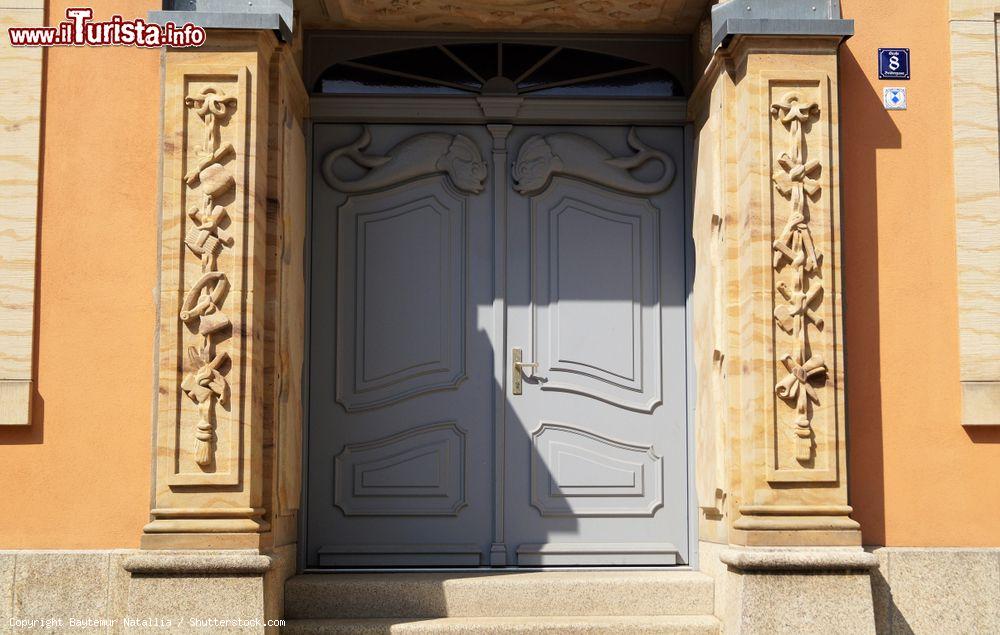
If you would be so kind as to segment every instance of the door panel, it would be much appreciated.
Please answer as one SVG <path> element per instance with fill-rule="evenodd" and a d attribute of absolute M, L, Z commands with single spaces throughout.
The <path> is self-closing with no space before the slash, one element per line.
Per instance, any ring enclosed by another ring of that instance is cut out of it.
<path fill-rule="evenodd" d="M 660 323 L 656 299 L 659 274 L 657 240 L 658 210 L 646 199 L 615 193 L 584 183 L 558 178 L 543 193 L 531 200 L 534 240 L 534 256 L 532 316 L 538 363 L 549 371 L 539 389 L 576 393 L 631 409 L 649 412 L 661 402 L 659 337 Z M 593 337 L 599 325 L 601 337 Z"/>
<path fill-rule="evenodd" d="M 685 349 L 684 197 L 680 167 L 683 133 L 677 128 L 575 127 L 370 126 L 319 124 L 314 129 L 313 229 L 307 563 L 319 567 L 538 565 L 667 565 L 688 562 L 688 532 Z M 523 370 L 520 394 L 515 394 L 512 347 L 538 368 Z"/>
<path fill-rule="evenodd" d="M 314 194 L 309 466 L 308 563 L 313 566 L 401 566 L 428 565 L 479 566 L 491 543 L 493 510 L 493 345 L 489 331 L 493 320 L 492 198 L 484 192 L 489 141 L 485 129 L 451 127 L 316 125 L 314 132 Z"/>
<path fill-rule="evenodd" d="M 448 185 L 445 178 L 435 176 L 383 191 L 349 197 L 339 209 L 339 275 L 337 312 L 338 360 L 350 366 L 337 369 L 337 401 L 351 412 L 396 402 L 424 393 L 457 385 L 464 377 L 464 314 L 467 301 L 465 279 L 465 197 Z"/>
<path fill-rule="evenodd" d="M 592 127 L 571 129 L 522 127 L 513 130 L 509 144 L 516 156 L 512 173 L 523 178 L 509 198 L 508 347 L 523 349 L 524 359 L 539 366 L 525 371 L 522 395 L 510 395 L 505 428 L 509 465 L 531 465 L 529 470 L 508 469 L 505 474 L 505 523 L 508 543 L 519 565 L 676 564 L 686 562 L 688 550 L 685 338 L 684 197 L 674 161 L 681 161 L 682 133 L 679 129 Z"/>

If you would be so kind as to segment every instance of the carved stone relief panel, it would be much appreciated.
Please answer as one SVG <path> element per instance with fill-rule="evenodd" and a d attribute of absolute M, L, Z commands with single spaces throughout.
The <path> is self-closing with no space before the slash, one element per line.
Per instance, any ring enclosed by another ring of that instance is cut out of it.
<path fill-rule="evenodd" d="M 269 527 L 262 501 L 265 489 L 262 479 L 264 434 L 263 415 L 265 363 L 264 326 L 267 258 L 266 254 L 268 173 L 269 63 L 277 42 L 273 33 L 221 32 L 215 42 L 196 52 L 176 50 L 165 51 L 163 85 L 162 199 L 160 244 L 158 393 L 155 450 L 155 486 L 150 523 L 143 528 L 142 547 L 159 549 L 198 544 L 253 548 L 260 545 L 259 533 Z"/>
<path fill-rule="evenodd" d="M 774 425 L 767 435 L 769 458 L 768 479 L 773 482 L 832 481 L 837 478 L 837 411 L 836 376 L 832 365 L 836 362 L 836 342 L 833 333 L 833 300 L 837 274 L 829 257 L 832 247 L 830 158 L 829 87 L 826 75 L 792 81 L 772 78 L 767 81 L 766 106 L 762 111 L 770 117 L 769 136 L 771 222 L 772 346 L 774 377 Z"/>
<path fill-rule="evenodd" d="M 169 232 L 177 247 L 163 256 L 177 258 L 177 286 L 168 293 L 177 304 L 171 311 L 176 321 L 174 359 L 168 360 L 160 381 L 176 381 L 176 415 L 172 445 L 174 468 L 168 482 L 172 485 L 234 485 L 239 482 L 240 456 L 239 368 L 243 353 L 242 303 L 244 242 L 243 223 L 246 212 L 246 111 L 249 106 L 248 71 L 209 73 L 202 66 L 192 73 L 175 66 L 173 72 L 181 75 L 171 84 L 183 93 L 166 106 L 176 109 L 184 130 L 183 146 L 172 165 L 165 167 L 165 178 L 177 180 L 174 200 L 165 199 L 164 233 Z"/>
<path fill-rule="evenodd" d="M 694 238 L 695 242 L 694 327 L 698 383 L 697 442 L 699 463 L 696 485 L 703 516 L 698 528 L 703 539 L 750 546 L 858 545 L 861 537 L 847 501 L 844 447 L 842 322 L 840 280 L 840 225 L 837 75 L 837 39 L 800 40 L 749 36 L 735 38 L 713 61 L 700 94 L 692 97 L 704 119 L 695 151 L 699 168 L 718 151 L 721 160 L 709 163 L 721 181 L 701 172 L 695 182 Z"/>

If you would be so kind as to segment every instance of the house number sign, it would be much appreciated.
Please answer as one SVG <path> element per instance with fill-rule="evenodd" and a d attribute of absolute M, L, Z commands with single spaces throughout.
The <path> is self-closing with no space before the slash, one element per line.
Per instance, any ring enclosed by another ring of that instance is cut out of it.
<path fill-rule="evenodd" d="M 906 48 L 878 48 L 878 75 L 880 80 L 910 80 L 910 49 Z"/>

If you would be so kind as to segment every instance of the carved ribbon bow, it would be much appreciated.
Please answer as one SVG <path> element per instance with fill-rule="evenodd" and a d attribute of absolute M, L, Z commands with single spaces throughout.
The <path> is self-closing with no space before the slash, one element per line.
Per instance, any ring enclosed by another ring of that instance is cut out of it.
<path fill-rule="evenodd" d="M 798 364 L 791 355 L 785 355 L 782 360 L 789 374 L 777 384 L 775 390 L 776 394 L 783 399 L 790 401 L 795 400 L 798 413 L 805 413 L 808 400 L 819 403 L 818 396 L 809 381 L 812 377 L 825 374 L 828 370 L 822 357 L 818 355 L 813 356 L 803 364 Z"/>
<path fill-rule="evenodd" d="M 771 106 L 771 112 L 773 116 L 779 117 L 780 121 L 785 124 L 791 124 L 794 122 L 805 123 L 811 119 L 811 117 L 819 112 L 819 106 L 814 102 L 805 102 L 795 91 L 784 94 L 780 101 Z"/>

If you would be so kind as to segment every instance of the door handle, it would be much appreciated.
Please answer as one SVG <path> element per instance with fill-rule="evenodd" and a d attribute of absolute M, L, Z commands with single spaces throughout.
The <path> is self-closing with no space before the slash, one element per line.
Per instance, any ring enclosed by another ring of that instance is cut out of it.
<path fill-rule="evenodd" d="M 512 362 L 512 395 L 523 395 L 523 380 L 525 368 L 537 369 L 540 365 L 535 362 L 526 362 L 522 361 L 523 353 L 521 348 L 514 347 L 511 354 Z"/>

